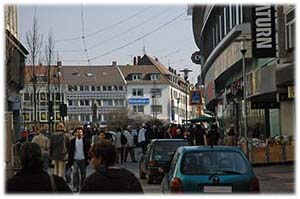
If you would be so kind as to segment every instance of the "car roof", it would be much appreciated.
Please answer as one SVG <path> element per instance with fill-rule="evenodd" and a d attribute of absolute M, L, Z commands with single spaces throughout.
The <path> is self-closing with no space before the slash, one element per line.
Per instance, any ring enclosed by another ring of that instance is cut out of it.
<path fill-rule="evenodd" d="M 183 153 L 190 152 L 195 152 L 212 151 L 231 151 L 242 152 L 241 148 L 236 146 L 212 146 L 214 147 L 208 146 L 182 146 L 178 148 L 179 151 Z"/>
<path fill-rule="evenodd" d="M 151 142 L 179 142 L 177 141 L 187 142 L 187 140 L 185 139 L 152 139 Z"/>

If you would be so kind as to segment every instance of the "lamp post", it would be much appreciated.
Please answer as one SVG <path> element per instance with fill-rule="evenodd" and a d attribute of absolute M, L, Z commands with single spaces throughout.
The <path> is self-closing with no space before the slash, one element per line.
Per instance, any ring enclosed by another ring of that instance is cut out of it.
<path fill-rule="evenodd" d="M 246 96 L 247 88 L 246 70 L 245 55 L 247 51 L 246 47 L 245 49 L 245 43 L 246 39 L 244 36 L 243 39 L 241 41 L 241 49 L 240 51 L 242 55 L 242 64 L 243 82 L 243 98 L 244 102 L 243 106 L 243 110 L 244 128 L 244 136 L 246 137 L 247 141 L 247 156 L 249 159 L 249 153 L 248 138 L 247 121 L 247 100 Z"/>
<path fill-rule="evenodd" d="M 177 102 L 177 108 L 178 120 L 177 121 L 179 125 L 179 119 L 180 117 L 179 112 L 180 108 L 179 110 L 180 97 L 178 97 L 176 98 Z"/>
<path fill-rule="evenodd" d="M 188 80 L 187 82 L 188 78 L 188 73 L 193 71 L 187 68 L 185 68 L 182 70 L 179 71 L 184 73 L 184 79 L 186 83 L 186 96 L 185 94 L 186 98 L 186 111 L 185 124 L 187 124 L 188 116 L 188 96 L 187 98 L 188 94 Z"/>

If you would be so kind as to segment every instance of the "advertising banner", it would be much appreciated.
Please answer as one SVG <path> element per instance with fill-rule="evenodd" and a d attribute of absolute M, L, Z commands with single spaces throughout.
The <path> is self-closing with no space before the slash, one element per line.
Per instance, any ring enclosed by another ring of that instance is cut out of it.
<path fill-rule="evenodd" d="M 275 13 L 274 6 L 270 5 L 257 5 L 252 7 L 252 28 L 251 26 L 252 31 L 252 54 L 254 58 L 259 58 L 276 57 L 276 52 L 275 29 Z"/>

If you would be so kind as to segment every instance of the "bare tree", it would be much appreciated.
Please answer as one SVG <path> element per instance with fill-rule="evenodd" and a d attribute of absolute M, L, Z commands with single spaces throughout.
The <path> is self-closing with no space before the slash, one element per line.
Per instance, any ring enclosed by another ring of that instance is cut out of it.
<path fill-rule="evenodd" d="M 36 127 L 37 113 L 37 109 L 36 111 L 37 106 L 36 97 L 36 84 L 37 82 L 35 66 L 37 60 L 42 46 L 42 35 L 38 33 L 38 22 L 36 16 L 36 9 L 35 11 L 33 23 L 32 30 L 26 33 L 26 43 L 28 46 L 29 51 L 30 55 L 29 57 L 29 61 L 32 65 L 32 74 L 33 92 L 33 98 L 34 108 L 33 113 L 34 127 Z"/>
<path fill-rule="evenodd" d="M 54 116 L 53 111 L 53 100 L 52 102 L 50 98 L 51 94 L 50 86 L 51 84 L 51 63 L 52 63 L 54 58 L 53 54 L 54 50 L 54 46 L 53 33 L 51 28 L 49 31 L 48 38 L 48 42 L 45 46 L 45 53 L 46 63 L 48 66 L 48 73 L 47 78 L 48 76 L 48 90 L 47 94 L 48 104 L 48 122 L 49 132 L 51 135 L 52 131 L 52 121 Z"/>

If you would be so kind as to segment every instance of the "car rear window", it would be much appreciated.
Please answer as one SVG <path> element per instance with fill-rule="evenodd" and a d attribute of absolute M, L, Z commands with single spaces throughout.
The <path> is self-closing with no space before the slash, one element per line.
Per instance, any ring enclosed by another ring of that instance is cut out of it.
<path fill-rule="evenodd" d="M 182 162 L 182 173 L 189 174 L 210 174 L 219 172 L 226 174 L 244 174 L 248 172 L 248 166 L 246 160 L 239 152 L 231 151 L 208 151 L 204 152 L 194 152 L 188 153 L 183 157 Z"/>
<path fill-rule="evenodd" d="M 159 142 L 155 143 L 155 145 L 153 151 L 153 159 L 159 161 L 170 161 L 172 157 L 172 156 L 178 147 L 183 146 L 187 146 L 190 144 L 186 141 L 181 141 L 175 142 L 171 141 L 173 142 Z"/>

